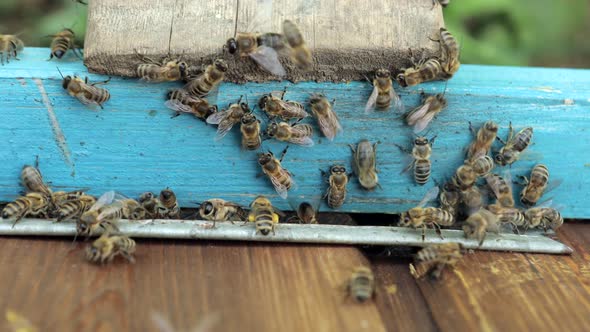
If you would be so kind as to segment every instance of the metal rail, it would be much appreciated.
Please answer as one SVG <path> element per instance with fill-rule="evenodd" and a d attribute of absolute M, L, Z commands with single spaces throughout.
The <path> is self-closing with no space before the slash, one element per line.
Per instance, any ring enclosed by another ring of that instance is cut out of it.
<path fill-rule="evenodd" d="M 464 238 L 463 232 L 458 230 L 442 230 L 443 239 L 432 230 L 428 230 L 424 242 L 421 237 L 421 231 L 408 228 L 380 226 L 303 225 L 295 224 L 279 224 L 276 229 L 276 234 L 265 236 L 256 233 L 254 224 L 218 222 L 214 229 L 212 222 L 193 220 L 152 220 L 132 222 L 122 220 L 119 225 L 121 232 L 131 237 L 208 240 L 245 241 L 298 243 L 403 246 L 425 246 L 431 244 L 447 242 L 458 242 L 468 249 L 557 254 L 569 254 L 573 252 L 571 248 L 538 232 L 530 232 L 524 236 L 510 233 L 488 234 L 482 246 L 479 246 L 477 241 Z M 37 236 L 74 236 L 76 232 L 74 223 L 57 223 L 50 220 L 34 219 L 22 219 L 14 227 L 6 221 L 0 222 L 0 235 Z"/>

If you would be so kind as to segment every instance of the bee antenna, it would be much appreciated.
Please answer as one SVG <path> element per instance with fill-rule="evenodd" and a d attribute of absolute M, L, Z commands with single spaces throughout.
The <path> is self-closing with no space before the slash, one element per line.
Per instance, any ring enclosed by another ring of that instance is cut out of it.
<path fill-rule="evenodd" d="M 57 69 L 60 74 L 60 75 L 62 78 L 63 80 L 64 78 L 64 77 L 59 68 L 59 67 L 56 66 Z"/>
<path fill-rule="evenodd" d="M 445 84 L 445 87 L 443 93 L 443 98 L 445 96 L 447 89 L 448 83 L 448 79 Z"/>
<path fill-rule="evenodd" d="M 236 10 L 235 20 L 234 35 L 234 39 L 237 35 L 238 20 L 240 5 L 240 0 L 235 0 L 237 1 Z"/>

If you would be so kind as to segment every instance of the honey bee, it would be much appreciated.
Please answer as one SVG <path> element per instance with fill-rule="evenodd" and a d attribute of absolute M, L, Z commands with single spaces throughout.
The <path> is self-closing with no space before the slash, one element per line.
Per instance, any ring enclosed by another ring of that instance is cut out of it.
<path fill-rule="evenodd" d="M 163 190 L 159 194 L 158 200 L 161 204 L 160 211 L 159 215 L 164 218 L 176 219 L 180 218 L 180 209 L 175 193 L 171 189 L 167 188 Z"/>
<path fill-rule="evenodd" d="M 169 60 L 167 56 L 161 63 L 144 56 L 136 52 L 137 56 L 139 57 L 142 63 L 137 66 L 136 72 L 138 77 L 142 80 L 153 83 L 166 82 L 171 82 L 181 80 L 187 78 L 188 67 L 187 63 L 179 59 Z"/>
<path fill-rule="evenodd" d="M 37 168 L 29 165 L 25 165 L 21 171 L 21 181 L 27 192 L 36 192 L 44 195 L 50 197 L 52 193 L 51 189 L 46 185 L 41 174 Z"/>
<path fill-rule="evenodd" d="M 402 173 L 414 168 L 414 178 L 417 184 L 422 185 L 427 183 L 431 173 L 431 163 L 430 158 L 432 151 L 432 145 L 437 136 L 435 136 L 429 140 L 425 137 L 420 136 L 414 139 L 413 149 L 410 151 L 399 145 L 395 144 L 401 151 L 412 155 L 413 160 L 402 172 Z"/>
<path fill-rule="evenodd" d="M 500 223 L 505 223 L 513 225 L 514 227 L 518 227 L 525 226 L 526 221 L 525 220 L 525 214 L 517 208 L 513 207 L 505 207 L 500 204 L 494 204 L 488 205 L 487 210 L 493 213 L 497 216 Z"/>
<path fill-rule="evenodd" d="M 459 45 L 454 37 L 447 29 L 441 27 L 439 35 L 439 41 L 441 48 L 441 58 L 440 63 L 442 67 L 444 73 L 442 78 L 447 79 L 451 78 L 458 70 L 460 66 L 459 56 L 460 50 Z"/>
<path fill-rule="evenodd" d="M 505 143 L 501 138 L 497 137 L 498 140 L 504 144 L 504 145 L 500 150 L 495 156 L 495 162 L 503 166 L 510 165 L 519 159 L 520 154 L 529 146 L 532 140 L 533 134 L 533 127 L 528 127 L 524 128 L 515 135 L 513 135 L 513 129 L 510 123 L 508 139 Z"/>
<path fill-rule="evenodd" d="M 436 4 L 438 4 L 443 7 L 445 7 L 449 5 L 450 1 L 451 0 L 432 0 L 433 4 L 433 8 Z"/>
<path fill-rule="evenodd" d="M 376 289 L 375 284 L 374 276 L 372 272 L 369 268 L 362 266 L 355 268 L 348 282 L 347 286 L 347 290 L 349 294 L 356 302 L 361 303 L 365 302 L 373 297 Z"/>
<path fill-rule="evenodd" d="M 198 212 L 201 218 L 205 220 L 212 221 L 214 222 L 221 221 L 241 221 L 247 218 L 246 213 L 242 207 L 238 204 L 220 199 L 210 199 L 201 203 Z"/>
<path fill-rule="evenodd" d="M 520 194 L 520 200 L 523 205 L 528 206 L 532 206 L 536 204 L 541 197 L 545 191 L 548 185 L 549 179 L 549 170 L 545 165 L 541 164 L 536 164 L 531 171 L 530 180 L 523 176 L 522 178 L 524 181 L 525 186 Z"/>
<path fill-rule="evenodd" d="M 241 122 L 242 118 L 245 114 L 252 113 L 247 103 L 241 102 L 241 97 L 239 102 L 231 105 L 230 105 L 227 110 L 223 110 L 219 112 L 214 113 L 208 117 L 207 116 L 206 122 L 209 124 L 213 124 L 218 125 L 217 133 L 215 140 L 218 141 L 222 139 L 232 128 L 236 124 Z"/>
<path fill-rule="evenodd" d="M 377 143 L 372 145 L 368 140 L 363 139 L 358 144 L 356 150 L 353 145 L 349 145 L 353 154 L 353 170 L 360 183 L 363 188 L 370 191 L 381 185 L 378 183 L 378 172 L 376 168 L 376 159 Z"/>
<path fill-rule="evenodd" d="M 183 88 L 191 95 L 195 97 L 202 98 L 206 96 L 223 81 L 225 74 L 228 70 L 228 66 L 226 62 L 222 59 L 216 59 L 213 64 L 207 66 L 204 73 L 189 81 Z"/>
<path fill-rule="evenodd" d="M 282 27 L 284 36 L 291 49 L 290 55 L 291 59 L 299 69 L 306 70 L 310 70 L 313 64 L 313 60 L 311 52 L 307 46 L 299 29 L 293 22 L 289 20 L 284 20 Z"/>
<path fill-rule="evenodd" d="M 400 111 L 404 110 L 404 106 L 399 96 L 394 89 L 390 71 L 384 68 L 376 70 L 375 77 L 372 83 L 374 87 L 372 93 L 369 98 L 365 108 L 365 113 L 370 113 L 376 108 L 380 110 L 384 110 L 388 109 L 393 101 L 394 109 Z"/>
<path fill-rule="evenodd" d="M 139 202 L 125 197 L 114 192 L 110 191 L 101 196 L 92 207 L 82 214 L 77 224 L 77 233 L 80 235 L 91 236 L 100 228 L 107 230 L 111 230 L 118 231 L 117 223 L 120 219 L 125 218 L 133 220 L 138 220 L 144 218 L 146 212 Z"/>
<path fill-rule="evenodd" d="M 167 96 L 168 100 L 164 103 L 167 107 L 176 112 L 176 116 L 178 116 L 182 113 L 189 113 L 200 119 L 205 120 L 211 115 L 217 111 L 217 106 L 208 104 L 210 103 L 205 99 L 193 97 L 185 91 L 181 89 L 176 89 L 169 92 Z"/>
<path fill-rule="evenodd" d="M 24 49 L 24 43 L 17 36 L 13 35 L 0 35 L 0 64 L 4 65 L 4 62 L 8 63 L 11 58 L 14 58 L 15 60 L 19 60 L 17 57 L 19 52 Z"/>
<path fill-rule="evenodd" d="M 514 201 L 512 189 L 512 184 L 509 172 L 505 172 L 503 177 L 493 173 L 489 174 L 484 177 L 488 185 L 493 192 L 496 198 L 498 203 L 505 207 L 514 207 Z"/>
<path fill-rule="evenodd" d="M 76 219 L 80 218 L 82 214 L 90 209 L 96 202 L 96 198 L 92 196 L 83 194 L 75 199 L 65 201 L 61 204 L 57 205 L 57 210 L 56 214 L 58 223 L 60 221 Z"/>
<path fill-rule="evenodd" d="M 498 130 L 498 126 L 495 122 L 491 121 L 487 121 L 476 133 L 470 121 L 469 126 L 470 130 L 475 137 L 475 139 L 470 145 L 468 149 L 467 155 L 467 159 L 471 162 L 480 157 L 488 154 L 490 150 L 492 145 L 496 139 Z"/>
<path fill-rule="evenodd" d="M 312 138 L 313 134 L 313 127 L 308 124 L 304 124 L 297 122 L 291 124 L 284 122 L 276 123 L 278 122 L 272 121 L 268 126 L 265 132 L 266 136 L 277 139 L 277 140 L 291 143 L 304 146 L 310 147 L 314 145 Z"/>
<path fill-rule="evenodd" d="M 311 202 L 303 201 L 299 205 L 295 207 L 291 205 L 294 209 L 296 213 L 296 215 L 289 218 L 286 222 L 296 222 L 306 224 L 318 224 L 319 203 L 314 207 Z"/>
<path fill-rule="evenodd" d="M 310 98 L 310 102 L 312 113 L 317 122 L 320 129 L 324 136 L 328 138 L 332 142 L 337 134 L 343 132 L 343 129 L 340 123 L 339 119 L 337 115 L 334 111 L 332 105 L 334 101 L 331 104 L 325 96 L 321 94 L 312 94 Z"/>
<path fill-rule="evenodd" d="M 136 244 L 134 240 L 124 235 L 114 235 L 108 231 L 104 233 L 90 245 L 86 249 L 86 259 L 92 263 L 109 263 L 118 255 L 120 255 L 127 259 L 129 262 L 134 263 L 135 261 L 133 254 L 136 248 Z"/>
<path fill-rule="evenodd" d="M 108 90 L 95 86 L 97 85 L 109 83 L 110 77 L 107 81 L 92 83 L 94 84 L 88 84 L 88 77 L 83 80 L 76 76 L 69 76 L 64 77 L 58 67 L 60 74 L 63 79 L 62 84 L 63 89 L 67 91 L 69 95 L 76 98 L 84 105 L 98 105 L 102 110 L 103 108 L 102 104 L 110 99 L 110 94 Z"/>
<path fill-rule="evenodd" d="M 262 96 L 259 102 L 259 107 L 265 111 L 270 118 L 279 117 L 285 121 L 288 121 L 292 119 L 302 119 L 309 116 L 305 109 L 303 105 L 297 102 L 291 101 L 284 101 L 283 99 L 286 92 L 286 87 L 281 93 L 281 98 L 277 97 L 278 92 L 273 92 L 269 94 Z"/>
<path fill-rule="evenodd" d="M 450 266 L 454 266 L 462 257 L 463 246 L 459 243 L 443 243 L 441 244 L 433 244 L 420 250 L 415 256 L 415 265 L 410 263 L 410 273 L 417 279 L 422 278 L 427 275 L 434 279 L 440 279 L 440 278 L 445 267 Z"/>
<path fill-rule="evenodd" d="M 290 172 L 281 165 L 283 159 L 286 154 L 288 147 L 288 145 L 282 152 L 280 159 L 276 159 L 271 151 L 259 154 L 258 162 L 262 169 L 263 173 L 267 175 L 280 197 L 286 199 L 288 195 L 288 190 L 295 186 L 295 182 Z"/>
<path fill-rule="evenodd" d="M 333 165 L 330 169 L 330 173 L 328 178 L 329 188 L 323 198 L 327 198 L 327 203 L 330 208 L 336 209 L 342 206 L 346 198 L 347 192 L 347 186 L 349 179 L 346 169 L 343 165 Z M 328 175 L 322 170 L 322 174 L 325 178 Z"/>
<path fill-rule="evenodd" d="M 535 207 L 527 209 L 524 213 L 524 217 L 526 222 L 525 226 L 528 228 L 535 228 L 542 225 L 545 230 L 549 228 L 555 230 L 560 227 L 564 223 L 563 218 L 560 213 L 556 208 L 542 206 L 544 207 Z"/>
<path fill-rule="evenodd" d="M 258 196 L 250 205 L 251 210 L 248 216 L 248 222 L 254 222 L 256 227 L 256 234 L 260 233 L 261 234 L 266 236 L 271 232 L 275 235 L 275 226 L 279 221 L 279 215 L 275 212 L 274 208 L 271 203 L 266 197 L 262 196 Z"/>
<path fill-rule="evenodd" d="M 460 191 L 460 195 L 461 201 L 466 211 L 466 215 L 470 215 L 483 207 L 485 203 L 484 198 L 481 191 L 477 186 L 474 185 L 472 186 Z"/>
<path fill-rule="evenodd" d="M 40 217 L 48 217 L 50 204 L 49 199 L 46 195 L 35 192 L 31 192 L 18 198 L 14 201 L 6 205 L 2 211 L 2 218 L 7 220 L 14 219 L 12 227 L 25 216 Z"/>
<path fill-rule="evenodd" d="M 242 134 L 242 148 L 249 150 L 256 150 L 260 148 L 262 142 L 261 137 L 260 122 L 253 113 L 246 113 L 241 119 L 241 123 L 240 130 Z"/>
<path fill-rule="evenodd" d="M 426 227 L 433 226 L 440 234 L 440 226 L 449 226 L 453 225 L 455 221 L 455 217 L 450 213 L 448 211 L 441 208 L 429 207 L 422 207 L 427 203 L 435 199 L 439 193 L 439 187 L 435 187 L 428 191 L 422 201 L 415 207 L 407 211 L 402 213 L 400 217 L 399 226 L 403 227 L 422 228 L 422 239 L 424 242 Z"/>
<path fill-rule="evenodd" d="M 494 166 L 495 166 L 494 161 L 489 155 L 482 155 L 478 157 L 477 157 L 472 161 L 471 165 L 476 175 L 476 176 L 480 177 L 484 176 L 488 174 L 493 170 Z"/>
<path fill-rule="evenodd" d="M 146 217 L 155 219 L 158 218 L 165 217 L 168 211 L 163 205 L 159 198 L 155 196 L 153 192 L 143 192 L 139 197 L 138 202 L 145 211 Z"/>
<path fill-rule="evenodd" d="M 434 117 L 442 111 L 447 105 L 447 101 L 444 96 L 444 94 L 428 95 L 423 94 L 423 101 L 421 105 L 409 112 L 405 116 L 405 120 L 409 126 L 414 126 L 414 132 L 417 133 L 422 131 L 427 128 L 427 127 Z"/>
<path fill-rule="evenodd" d="M 457 188 L 461 191 L 465 190 L 469 188 L 474 185 L 477 179 L 477 175 L 473 167 L 467 164 L 463 164 L 457 169 L 451 181 L 453 186 Z"/>
<path fill-rule="evenodd" d="M 399 84 L 403 87 L 414 86 L 426 82 L 434 80 L 441 78 L 441 74 L 443 71 L 441 64 L 436 58 L 432 58 L 423 62 L 416 64 L 412 68 L 402 69 L 402 73 L 398 74 L 396 78 Z"/>
<path fill-rule="evenodd" d="M 236 32 L 235 37 L 228 39 L 225 45 L 230 54 L 235 54 L 238 50 L 241 57 L 250 56 L 260 67 L 274 75 L 281 77 L 285 76 L 286 72 L 278 57 L 278 51 L 285 49 L 287 44 L 283 35 L 278 33 L 270 33 L 258 34 L 252 33 Z"/>
<path fill-rule="evenodd" d="M 452 185 L 452 183 L 445 183 L 440 191 L 439 198 L 440 207 L 448 212 L 456 218 L 458 213 L 459 206 L 461 202 L 461 198 L 459 190 Z"/>
<path fill-rule="evenodd" d="M 485 238 L 487 232 L 499 233 L 499 220 L 497 216 L 493 213 L 485 209 L 480 209 L 480 210 L 470 215 L 465 222 L 463 229 L 465 233 L 466 238 L 470 239 L 474 238 L 479 241 L 479 246 L 482 245 Z"/>
<path fill-rule="evenodd" d="M 73 30 L 66 28 L 54 35 L 49 36 L 53 38 L 51 44 L 50 49 L 51 47 L 50 61 L 54 57 L 60 59 L 66 54 L 68 50 L 72 49 L 74 53 L 77 57 L 81 58 L 80 51 L 77 47 L 75 43 L 75 35 Z"/>

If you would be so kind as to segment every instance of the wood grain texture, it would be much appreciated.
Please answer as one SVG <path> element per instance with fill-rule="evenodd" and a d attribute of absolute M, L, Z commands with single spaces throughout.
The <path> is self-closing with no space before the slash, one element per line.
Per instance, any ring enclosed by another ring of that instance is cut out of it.
<path fill-rule="evenodd" d="M 0 242 L 2 271 L 0 283 L 11 286 L 0 289 L 0 310 L 12 309 L 21 313 L 44 331 L 157 331 L 151 317 L 153 312 L 161 313 L 178 331 L 188 331 L 204 320 L 208 320 L 214 331 L 361 331 L 386 331 L 375 303 L 360 305 L 346 299 L 343 286 L 354 266 L 368 263 L 356 249 L 348 247 L 331 247 L 267 246 L 217 243 L 196 245 L 186 242 L 138 241 L 137 263 L 132 265 L 119 260 L 108 266 L 91 265 L 83 261 L 81 247 L 72 251 L 70 239 L 54 240 L 28 240 L 3 238 Z"/>
<path fill-rule="evenodd" d="M 85 42 L 85 62 L 91 71 L 112 75 L 135 76 L 135 68 L 138 63 L 134 50 L 156 58 L 170 54 L 181 55 L 196 67 L 210 63 L 213 58 L 224 57 L 230 65 L 228 80 L 241 82 L 248 80 L 266 80 L 274 78 L 262 71 L 249 59 L 240 59 L 222 51 L 222 47 L 228 39 L 234 35 L 237 15 L 237 32 L 282 32 L 281 24 L 287 18 L 299 26 L 307 43 L 314 55 L 314 69 L 306 73 L 297 70 L 284 58 L 289 80 L 306 80 L 333 81 L 363 79 L 362 75 L 379 67 L 399 68 L 409 66 L 409 47 L 420 53 L 436 54 L 438 45 L 429 40 L 444 25 L 441 6 L 433 6 L 432 0 L 378 0 L 360 1 L 340 0 L 333 2 L 313 0 L 233 0 L 213 1 L 171 0 L 122 2 L 115 0 L 104 0 L 89 3 L 88 26 Z"/>
<path fill-rule="evenodd" d="M 267 178 L 255 176 L 260 172 L 255 153 L 239 152 L 239 131 L 235 130 L 218 143 L 214 142 L 215 128 L 189 116 L 170 118 L 173 113 L 164 107 L 163 100 L 167 89 L 179 86 L 172 84 L 146 84 L 133 79 L 114 78 L 107 86 L 113 96 L 102 111 L 92 111 L 64 92 L 56 65 L 65 73 L 85 75 L 85 68 L 77 61 L 45 62 L 49 50 L 26 48 L 19 62 L 12 62 L 0 72 L 0 105 L 2 112 L 0 136 L 6 144 L 0 153 L 0 201 L 12 200 L 21 189 L 18 178 L 22 164 L 32 164 L 39 154 L 41 171 L 55 188 L 90 188 L 93 195 L 114 189 L 134 198 L 144 191 L 158 191 L 168 186 L 175 190 L 182 206 L 191 207 L 203 200 L 218 196 L 247 206 L 257 194 L 269 195 L 279 209 L 290 210 L 288 202 L 279 199 Z M 589 161 L 583 152 L 590 144 L 590 136 L 586 135 L 587 111 L 590 105 L 590 70 L 477 66 L 464 65 L 445 88 L 449 106 L 433 122 L 429 135 L 439 135 L 433 147 L 433 178 L 441 181 L 451 176 L 464 157 L 463 149 L 471 140 L 467 122 L 471 121 L 477 126 L 492 118 L 501 125 L 500 134 L 505 137 L 509 121 L 516 129 L 533 125 L 535 132 L 529 156 L 510 167 L 513 176 L 526 175 L 536 162 L 547 164 L 554 178 L 563 179 L 563 183 L 549 195 L 555 202 L 564 206 L 562 213 L 567 218 L 590 218 L 590 210 L 585 201 L 590 183 Z M 350 183 L 348 200 L 339 211 L 399 213 L 415 205 L 433 184 L 422 187 L 415 185 L 409 174 L 399 174 L 410 160 L 393 144 L 410 144 L 412 132 L 394 111 L 365 115 L 362 110 L 372 88 L 366 81 L 343 84 L 305 82 L 300 84 L 272 83 L 239 85 L 223 84 L 215 97 L 221 108 L 243 95 L 253 104 L 262 94 L 288 87 L 287 99 L 305 102 L 311 92 L 321 92 L 336 100 L 335 108 L 346 131 L 333 142 L 317 137 L 313 148 L 291 146 L 283 164 L 294 173 L 299 188 L 290 194 L 295 200 L 319 198 L 326 188 L 318 169 L 327 170 L 332 163 L 343 163 L 350 169 L 351 152 L 349 146 L 364 138 L 379 143 L 377 162 L 382 190 L 367 192 L 360 190 L 356 178 Z M 436 82 L 398 91 L 407 107 L 418 106 L 421 91 L 436 93 L 444 91 L 445 83 Z M 264 148 L 279 153 L 286 145 L 265 140 Z M 39 79 L 46 94 L 46 103 L 35 79 Z M 91 82 L 105 79 L 90 74 Z"/>

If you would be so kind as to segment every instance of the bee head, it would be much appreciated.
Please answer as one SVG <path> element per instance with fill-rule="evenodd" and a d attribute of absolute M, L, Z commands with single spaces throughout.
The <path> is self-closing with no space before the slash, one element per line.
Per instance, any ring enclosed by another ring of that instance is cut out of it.
<path fill-rule="evenodd" d="M 62 81 L 62 85 L 63 89 L 67 89 L 68 87 L 68 86 L 72 80 L 72 77 L 68 75 L 69 76 L 65 76 Z"/>
<path fill-rule="evenodd" d="M 330 172 L 333 174 L 345 174 L 346 172 L 346 170 L 344 166 L 339 165 L 335 165 L 331 167 Z"/>
<path fill-rule="evenodd" d="M 259 100 L 258 105 L 260 109 L 264 109 L 267 101 L 269 97 L 268 95 L 263 95 Z"/>
<path fill-rule="evenodd" d="M 100 252 L 99 249 L 94 246 L 91 245 L 86 248 L 86 256 L 87 260 L 92 261 L 97 261 L 100 256 Z"/>
<path fill-rule="evenodd" d="M 508 156 L 509 153 L 506 151 L 500 151 L 499 153 L 494 156 L 494 161 L 500 165 L 505 166 L 506 164 L 506 160 Z"/>
<path fill-rule="evenodd" d="M 484 125 L 485 130 L 493 132 L 497 132 L 498 130 L 498 125 L 493 121 L 487 121 Z"/>
<path fill-rule="evenodd" d="M 153 199 L 154 196 L 152 192 L 146 192 L 142 194 L 141 194 L 139 198 L 139 201 L 140 203 Z"/>
<path fill-rule="evenodd" d="M 206 118 L 213 114 L 217 112 L 218 110 L 216 105 L 214 105 L 208 109 L 205 115 L 205 119 Z"/>
<path fill-rule="evenodd" d="M 240 108 L 246 113 L 251 113 L 251 111 L 248 104 L 244 102 L 241 102 L 240 104 Z"/>
<path fill-rule="evenodd" d="M 241 123 L 244 124 L 249 124 L 253 123 L 257 121 L 256 117 L 251 113 L 246 113 L 241 119 Z"/>
<path fill-rule="evenodd" d="M 426 137 L 416 137 L 414 141 L 414 145 L 421 146 L 423 146 L 428 145 L 429 141 Z"/>
<path fill-rule="evenodd" d="M 200 209 L 199 209 L 202 216 L 207 216 L 211 214 L 214 210 L 214 207 L 212 203 L 208 201 L 201 203 Z"/>
<path fill-rule="evenodd" d="M 273 121 L 267 126 L 266 133 L 269 137 L 273 137 L 275 136 L 277 131 L 278 131 L 278 125 L 277 123 Z"/>
<path fill-rule="evenodd" d="M 168 189 L 165 189 L 160 192 L 160 196 L 165 200 L 168 200 L 174 197 L 175 197 L 175 193 L 171 190 L 167 188 Z"/>
<path fill-rule="evenodd" d="M 405 87 L 407 87 L 408 86 L 405 78 L 405 74 L 403 73 L 401 73 L 396 76 L 396 80 L 400 86 Z"/>
<path fill-rule="evenodd" d="M 73 30 L 69 28 L 66 28 L 62 31 L 65 32 L 66 32 L 72 35 L 72 36 L 76 34 L 74 32 Z"/>
<path fill-rule="evenodd" d="M 533 205 L 533 202 L 529 201 L 524 194 L 524 192 L 523 190 L 520 194 L 520 200 L 523 205 L 528 207 Z"/>
<path fill-rule="evenodd" d="M 391 76 L 391 72 L 387 69 L 382 69 L 384 68 L 376 70 L 375 76 L 379 78 L 389 78 Z"/>
<path fill-rule="evenodd" d="M 225 46 L 230 54 L 235 54 L 238 49 L 238 45 L 236 40 L 235 38 L 232 38 L 228 39 L 225 45 Z"/>
<path fill-rule="evenodd" d="M 183 76 L 183 78 L 187 77 L 188 64 L 186 62 L 182 61 L 181 60 L 178 64 L 178 67 L 182 78 Z"/>
<path fill-rule="evenodd" d="M 86 223 L 85 222 L 81 222 L 77 224 L 77 232 L 80 234 L 84 234 L 88 231 L 88 227 Z"/>
<path fill-rule="evenodd" d="M 8 210 L 4 210 L 2 213 L 2 218 L 5 219 L 10 219 L 11 216 L 9 211 Z"/>
<path fill-rule="evenodd" d="M 273 155 L 270 153 L 261 153 L 259 156 L 258 162 L 260 165 L 264 165 L 268 163 L 273 159 Z"/>
<path fill-rule="evenodd" d="M 325 97 L 321 94 L 312 94 L 312 96 L 310 98 L 310 104 L 313 104 L 318 103 Z"/>
<path fill-rule="evenodd" d="M 398 225 L 402 227 L 405 227 L 410 225 L 411 223 L 411 217 L 409 213 L 407 212 L 405 212 L 400 215 L 400 219 Z"/>
<path fill-rule="evenodd" d="M 270 229 L 268 229 L 264 228 L 266 229 L 261 229 L 260 232 L 261 234 L 266 236 L 267 235 L 270 233 Z"/>
<path fill-rule="evenodd" d="M 222 59 L 216 59 L 214 63 L 215 68 L 222 72 L 226 72 L 228 70 L 228 66 L 226 62 Z"/>

